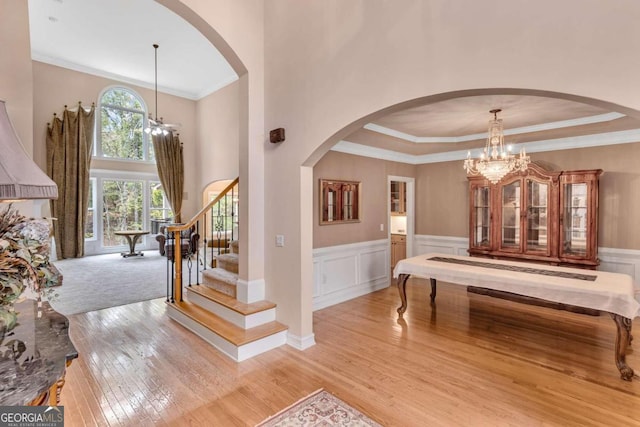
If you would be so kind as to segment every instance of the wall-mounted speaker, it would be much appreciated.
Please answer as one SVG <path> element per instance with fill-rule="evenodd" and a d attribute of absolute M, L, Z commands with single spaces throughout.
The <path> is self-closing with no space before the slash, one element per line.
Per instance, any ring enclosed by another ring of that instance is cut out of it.
<path fill-rule="evenodd" d="M 270 131 L 270 142 L 272 143 L 276 143 L 283 142 L 285 139 L 285 129 L 283 128 L 278 128 Z"/>

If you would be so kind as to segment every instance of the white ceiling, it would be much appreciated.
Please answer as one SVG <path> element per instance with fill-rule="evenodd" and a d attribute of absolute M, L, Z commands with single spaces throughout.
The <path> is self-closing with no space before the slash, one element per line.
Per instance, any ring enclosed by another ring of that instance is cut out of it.
<path fill-rule="evenodd" d="M 32 59 L 149 88 L 154 88 L 154 44 L 158 44 L 158 87 L 159 91 L 195 100 L 199 99 L 236 80 L 238 76 L 211 43 L 198 31 L 180 17 L 152 0 L 29 0 L 29 11 Z"/>
<path fill-rule="evenodd" d="M 154 43 L 158 43 L 158 91 L 197 100 L 236 80 L 237 75 L 210 42 L 184 20 L 153 0 L 29 0 L 32 59 L 39 61 L 151 88 L 154 83 Z M 640 140 L 640 121 L 613 111 L 572 101 L 538 96 L 497 94 L 493 95 L 469 96 L 406 109 L 380 117 L 347 137 L 335 146 L 334 150 L 411 163 L 452 160 L 464 157 L 469 149 L 475 155 L 483 146 L 491 109 L 499 108 L 503 110 L 498 116 L 504 120 L 506 140 L 518 149 L 523 145 L 530 152 L 629 142 Z"/>

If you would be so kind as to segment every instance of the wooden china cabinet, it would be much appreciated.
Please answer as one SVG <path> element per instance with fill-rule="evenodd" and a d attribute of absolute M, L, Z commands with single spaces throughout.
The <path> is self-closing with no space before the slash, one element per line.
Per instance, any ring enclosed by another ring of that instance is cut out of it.
<path fill-rule="evenodd" d="M 496 184 L 492 184 L 482 176 L 469 176 L 470 211 L 469 255 L 528 261 L 595 269 L 599 262 L 597 257 L 598 211 L 598 183 L 602 170 L 591 170 L 551 172 L 531 163 L 525 172 L 512 172 Z"/>

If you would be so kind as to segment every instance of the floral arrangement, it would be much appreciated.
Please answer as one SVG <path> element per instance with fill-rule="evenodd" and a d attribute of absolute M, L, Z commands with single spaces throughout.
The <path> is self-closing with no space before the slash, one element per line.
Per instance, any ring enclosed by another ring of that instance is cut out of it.
<path fill-rule="evenodd" d="M 13 329 L 17 323 L 17 314 L 13 308 L 14 304 L 24 298 L 25 291 L 29 291 L 33 295 L 40 296 L 43 290 L 59 283 L 60 276 L 56 269 L 49 261 L 49 239 L 50 227 L 48 222 L 43 219 L 29 219 L 18 213 L 12 206 L 8 206 L 0 212 L 0 328 L 6 331 Z"/>

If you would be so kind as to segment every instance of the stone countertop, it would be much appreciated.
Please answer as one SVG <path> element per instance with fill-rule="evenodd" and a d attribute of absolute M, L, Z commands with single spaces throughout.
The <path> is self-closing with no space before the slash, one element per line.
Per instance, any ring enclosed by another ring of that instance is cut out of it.
<path fill-rule="evenodd" d="M 18 313 L 18 325 L 12 330 L 8 332 L 2 331 L 0 346 L 0 406 L 6 406 L 27 405 L 48 389 L 62 377 L 65 371 L 67 362 L 77 358 L 78 354 L 69 337 L 69 322 L 67 318 L 53 310 L 48 302 L 37 302 L 30 299 L 15 305 L 15 309 Z"/>

